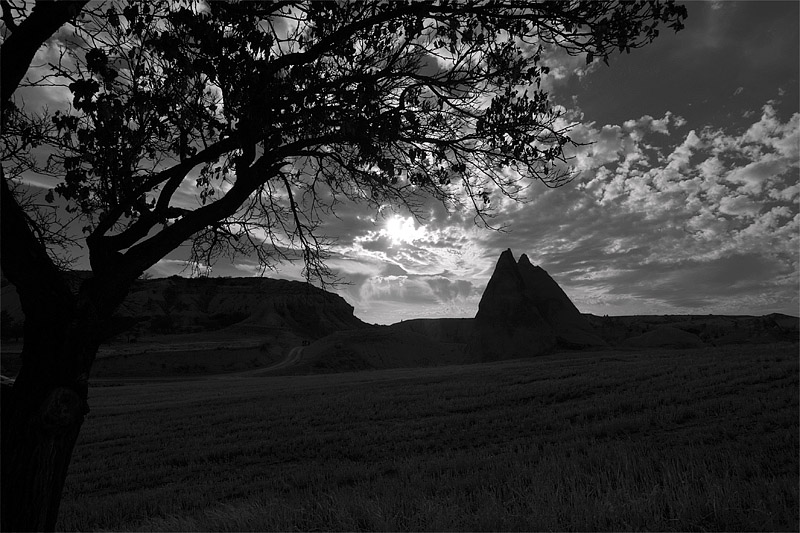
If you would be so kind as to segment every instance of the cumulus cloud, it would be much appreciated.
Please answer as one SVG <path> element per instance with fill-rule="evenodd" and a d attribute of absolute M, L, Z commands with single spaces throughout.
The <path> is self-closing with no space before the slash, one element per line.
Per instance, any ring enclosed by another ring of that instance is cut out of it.
<path fill-rule="evenodd" d="M 798 114 L 782 123 L 769 103 L 758 120 L 741 134 L 701 127 L 685 131 L 683 121 L 675 124 L 666 138 L 650 117 L 629 120 L 619 130 L 611 126 L 585 126 L 582 134 L 602 141 L 582 149 L 592 153 L 579 179 L 563 189 L 543 191 L 530 204 L 507 216 L 514 231 L 497 239 L 486 236 L 483 241 L 488 256 L 494 256 L 507 247 L 527 253 L 553 275 L 587 311 L 624 308 L 631 312 L 687 312 L 693 308 L 734 310 L 757 304 L 767 310 L 767 303 L 754 296 L 778 272 L 784 277 L 767 291 L 782 305 L 797 301 L 798 225 L 798 160 L 794 150 L 798 129 Z M 733 273 L 755 268 L 754 257 L 761 258 L 771 268 L 760 267 L 752 273 L 764 283 L 728 284 L 726 290 L 706 290 L 700 271 L 710 279 L 730 280 Z M 617 140 L 606 133 L 614 129 Z M 670 124 L 669 115 L 660 120 Z"/>
<path fill-rule="evenodd" d="M 760 210 L 760 205 L 746 195 L 739 195 L 726 197 L 721 199 L 718 208 L 720 213 L 731 215 L 754 217 Z"/>

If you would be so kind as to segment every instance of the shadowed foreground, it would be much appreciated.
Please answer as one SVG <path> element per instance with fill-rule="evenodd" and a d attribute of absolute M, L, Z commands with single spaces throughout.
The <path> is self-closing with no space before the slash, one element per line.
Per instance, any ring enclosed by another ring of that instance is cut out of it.
<path fill-rule="evenodd" d="M 308 376 L 186 380 L 180 382 L 97 387 L 91 391 L 94 408 L 79 441 L 67 481 L 59 528 L 70 530 L 663 530 L 798 530 L 798 361 L 796 344 L 641 352 L 601 352 L 562 354 L 490 364 Z"/>

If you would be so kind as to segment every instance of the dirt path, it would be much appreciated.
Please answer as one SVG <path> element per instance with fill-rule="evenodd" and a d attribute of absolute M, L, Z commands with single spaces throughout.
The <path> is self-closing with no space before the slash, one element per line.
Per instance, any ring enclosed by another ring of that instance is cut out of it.
<path fill-rule="evenodd" d="M 215 379 L 227 380 L 228 379 L 237 379 L 245 377 L 250 377 L 261 376 L 275 370 L 287 368 L 293 366 L 301 361 L 304 347 L 293 347 L 284 359 L 267 367 L 263 367 L 250 370 L 224 374 L 220 374 L 209 376 L 205 376 Z"/>
<path fill-rule="evenodd" d="M 299 363 L 301 361 L 304 348 L 300 346 L 291 349 L 285 359 L 268 367 L 259 370 L 256 372 L 263 372 L 275 370 L 289 367 Z"/>

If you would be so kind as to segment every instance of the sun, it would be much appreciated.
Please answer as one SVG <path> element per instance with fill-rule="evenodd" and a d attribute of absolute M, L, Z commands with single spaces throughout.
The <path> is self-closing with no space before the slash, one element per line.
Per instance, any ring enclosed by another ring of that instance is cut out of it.
<path fill-rule="evenodd" d="M 381 231 L 381 235 L 385 235 L 391 240 L 392 245 L 409 244 L 416 240 L 424 238 L 427 232 L 424 225 L 417 226 L 413 217 L 406 217 L 394 215 L 387 219 L 384 227 Z"/>

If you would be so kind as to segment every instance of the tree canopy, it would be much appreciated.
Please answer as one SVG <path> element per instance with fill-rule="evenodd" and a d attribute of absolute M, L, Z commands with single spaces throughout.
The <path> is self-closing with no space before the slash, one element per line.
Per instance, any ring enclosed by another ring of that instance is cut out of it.
<path fill-rule="evenodd" d="M 662 24 L 680 30 L 686 10 L 669 2 L 210 2 L 116 2 L 89 4 L 71 27 L 62 28 L 57 40 L 58 56 L 31 83 L 68 87 L 72 99 L 68 108 L 24 113 L 21 103 L 5 108 L 4 161 L 22 160 L 21 137 L 50 147 L 47 162 L 26 160 L 27 166 L 61 179 L 55 190 L 82 220 L 93 271 L 123 270 L 135 277 L 184 241 L 191 239 L 193 261 L 211 264 L 220 254 L 255 253 L 264 265 L 301 249 L 311 277 L 325 275 L 324 252 L 328 238 L 319 227 L 342 201 L 365 202 L 373 206 L 402 206 L 417 214 L 424 198 L 434 197 L 452 208 L 471 206 L 478 222 L 488 223 L 498 194 L 518 199 L 530 179 L 555 187 L 569 180 L 564 147 L 572 142 L 560 110 L 542 87 L 545 50 L 557 46 L 590 62 L 649 43 Z"/>

